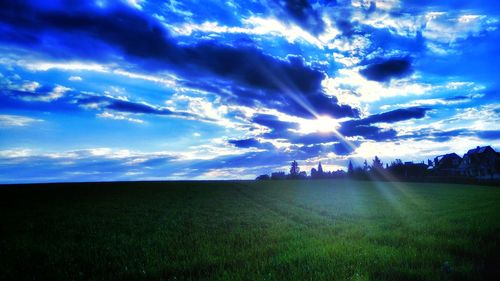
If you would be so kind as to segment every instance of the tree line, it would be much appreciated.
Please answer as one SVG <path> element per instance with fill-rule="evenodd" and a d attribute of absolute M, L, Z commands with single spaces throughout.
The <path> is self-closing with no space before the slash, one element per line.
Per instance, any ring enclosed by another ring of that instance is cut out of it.
<path fill-rule="evenodd" d="M 489 146 L 470 150 L 464 155 L 463 159 L 454 153 L 447 154 L 436 157 L 433 162 L 429 159 L 426 164 L 423 160 L 421 163 L 407 162 L 403 162 L 400 158 L 384 164 L 377 155 L 369 163 L 366 159 L 361 166 L 355 166 L 351 160 L 348 163 L 346 171 L 340 169 L 335 171 L 324 171 L 321 161 L 316 168 L 312 168 L 308 175 L 306 171 L 302 171 L 297 161 L 291 162 L 288 174 L 282 171 L 258 176 L 256 180 L 282 180 L 329 179 L 342 178 L 360 180 L 377 180 L 396 181 L 400 180 L 409 181 L 429 181 L 450 182 L 473 183 L 500 183 L 500 154 Z M 476 171 L 473 175 L 469 171 Z"/>

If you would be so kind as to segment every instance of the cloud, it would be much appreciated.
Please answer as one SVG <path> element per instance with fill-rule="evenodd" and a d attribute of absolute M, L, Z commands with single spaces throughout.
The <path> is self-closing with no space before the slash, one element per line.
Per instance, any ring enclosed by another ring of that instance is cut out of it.
<path fill-rule="evenodd" d="M 20 150 L 0 151 L 0 183 L 23 182 L 112 181 L 133 180 L 163 180 L 171 178 L 202 179 L 212 178 L 206 172 L 224 169 L 233 169 L 240 168 L 240 174 L 234 174 L 227 177 L 231 179 L 238 178 L 249 178 L 249 175 L 268 172 L 280 166 L 287 165 L 293 160 L 305 160 L 316 156 L 319 151 L 328 152 L 329 147 L 314 146 L 308 147 L 296 146 L 288 150 L 274 149 L 267 151 L 252 151 L 241 154 L 224 155 L 205 160 L 199 159 L 186 160 L 180 155 L 169 153 L 139 153 L 127 150 L 115 150 L 108 148 L 99 148 L 43 154 L 28 150 Z"/>
<path fill-rule="evenodd" d="M 16 151 L 0 151 L 0 182 L 5 183 L 43 182 L 92 181 L 135 180 L 139 178 L 144 180 L 151 179 L 165 179 L 165 170 L 174 169 L 176 157 L 172 155 L 163 153 L 138 153 L 125 150 L 115 150 L 107 148 L 92 149 L 60 152 L 56 153 L 42 154 L 31 151 L 22 150 Z"/>
<path fill-rule="evenodd" d="M 429 108 L 417 107 L 411 108 L 399 109 L 378 114 L 371 115 L 366 118 L 346 121 L 342 123 L 339 132 L 345 136 L 361 136 L 367 139 L 381 141 L 396 138 L 397 134 L 396 130 L 392 129 L 385 129 L 374 126 L 371 124 L 384 123 L 393 123 L 413 119 L 419 119 L 424 117 Z"/>
<path fill-rule="evenodd" d="M 382 141 L 396 138 L 397 132 L 393 129 L 384 129 L 374 126 L 363 125 L 359 125 L 353 126 L 345 125 L 338 130 L 342 135 L 354 137 L 355 136 L 360 136 L 366 139 L 378 141 Z"/>
<path fill-rule="evenodd" d="M 122 120 L 131 122 L 136 123 L 143 124 L 144 122 L 143 120 L 135 118 L 132 118 L 125 114 L 118 114 L 105 111 L 96 115 L 98 116 L 98 117 L 106 119 L 118 120 Z"/>
<path fill-rule="evenodd" d="M 55 85 L 54 87 L 42 86 L 37 82 L 33 81 L 31 82 L 26 82 L 21 85 L 12 84 L 4 85 L 3 93 L 26 101 L 30 101 L 51 102 L 57 100 L 61 98 L 68 92 L 73 89 L 59 85 Z"/>
<path fill-rule="evenodd" d="M 173 111 L 163 107 L 159 107 L 139 102 L 133 102 L 126 100 L 119 99 L 107 96 L 87 95 L 81 95 L 76 98 L 76 103 L 81 106 L 85 108 L 92 108 L 107 109 L 119 112 L 131 113 L 136 114 L 142 114 L 165 115 L 177 117 L 189 117 L 203 120 L 205 119 L 191 113 L 178 111 Z"/>
<path fill-rule="evenodd" d="M 83 79 L 79 76 L 71 76 L 67 79 L 70 81 L 82 81 Z"/>
<path fill-rule="evenodd" d="M 430 108 L 414 107 L 395 110 L 378 114 L 371 115 L 362 119 L 357 119 L 341 122 L 337 132 L 317 132 L 302 134 L 295 131 L 299 128 L 298 123 L 283 121 L 279 120 L 278 117 L 271 115 L 258 115 L 251 120 L 255 123 L 268 127 L 272 131 L 262 134 L 262 137 L 274 139 L 285 139 L 294 144 L 302 144 L 306 145 L 337 142 L 341 142 L 334 148 L 342 153 L 352 152 L 352 147 L 348 148 L 349 146 L 343 137 L 361 137 L 367 140 L 383 141 L 390 139 L 396 139 L 397 135 L 397 131 L 393 129 L 382 128 L 372 125 L 379 123 L 393 123 L 413 119 L 419 119 L 425 117 L 426 113 Z"/>
<path fill-rule="evenodd" d="M 437 43 L 446 44 L 452 44 L 460 40 L 466 39 L 469 37 L 476 37 L 487 31 L 493 31 L 497 29 L 498 20 L 494 18 L 476 14 L 463 14 L 457 15 L 453 13 L 437 12 L 430 12 L 425 15 L 426 20 L 423 32 L 423 36 Z"/>
<path fill-rule="evenodd" d="M 414 107 L 410 108 L 404 108 L 378 114 L 371 115 L 365 118 L 358 120 L 347 122 L 352 124 L 353 123 L 357 125 L 368 125 L 378 123 L 393 123 L 407 120 L 412 119 L 419 119 L 425 117 L 426 113 L 431 108 L 419 107 Z"/>
<path fill-rule="evenodd" d="M 397 78 L 402 78 L 410 74 L 412 71 L 411 63 L 409 59 L 390 59 L 382 62 L 369 65 L 364 69 L 360 71 L 363 76 L 370 80 L 381 82 L 386 82 L 392 79 Z"/>
<path fill-rule="evenodd" d="M 190 45 L 176 42 L 155 18 L 149 18 L 136 9 L 116 3 L 105 8 L 99 8 L 89 4 L 83 4 L 72 6 L 64 1 L 49 9 L 43 9 L 27 2 L 19 2 L 7 4 L 0 14 L 0 20 L 7 28 L 8 32 L 0 37 L 1 41 L 27 48 L 35 48 L 40 52 L 58 59 L 98 59 L 103 62 L 116 58 L 116 50 L 138 66 L 148 71 L 169 70 L 186 77 L 196 77 L 212 80 L 222 79 L 245 88 L 234 93 L 243 94 L 254 91 L 254 97 L 251 101 L 255 104 L 263 104 L 279 110 L 289 109 L 290 114 L 313 117 L 316 113 L 339 117 L 349 116 L 354 118 L 360 112 L 346 105 L 339 106 L 335 98 L 326 96 L 321 90 L 321 82 L 325 77 L 324 73 L 305 64 L 301 57 L 291 56 L 286 60 L 267 55 L 255 47 L 245 46 L 235 47 L 209 40 Z M 234 102 L 249 101 L 246 97 L 238 97 L 228 100 Z M 295 12 L 295 6 L 289 6 Z M 45 42 L 51 42 L 50 47 Z"/>
<path fill-rule="evenodd" d="M 258 114 L 254 116 L 253 116 L 251 121 L 254 123 L 267 127 L 273 131 L 274 132 L 281 132 L 286 131 L 290 129 L 298 129 L 299 125 L 298 124 L 293 122 L 285 121 L 280 120 L 277 116 L 268 114 Z"/>
<path fill-rule="evenodd" d="M 24 116 L 16 115 L 3 114 L 1 115 L 0 116 L 0 127 L 24 127 L 29 126 L 36 123 L 42 122 L 43 120 L 33 118 Z"/>
<path fill-rule="evenodd" d="M 478 131 L 477 134 L 479 137 L 484 139 L 491 140 L 500 140 L 500 130 L 488 130 L 484 131 Z"/>
<path fill-rule="evenodd" d="M 174 25 L 170 27 L 173 35 L 190 36 L 205 36 L 208 34 L 242 34 L 250 36 L 278 36 L 286 39 L 289 43 L 293 43 L 305 41 L 321 49 L 324 47 L 324 42 L 299 26 L 294 24 L 285 23 L 275 18 L 263 18 L 255 16 L 252 16 L 248 18 L 242 19 L 243 26 L 222 26 L 216 21 L 206 21 L 201 24 L 190 22 L 179 25 Z"/>
<path fill-rule="evenodd" d="M 247 138 L 249 139 L 233 140 L 228 140 L 228 142 L 238 148 L 251 148 L 268 149 L 272 149 L 276 148 L 272 144 L 267 142 L 263 143 L 258 140 L 254 138 Z"/>
<path fill-rule="evenodd" d="M 347 155 L 364 156 L 377 152 L 399 154 L 398 143 L 414 150 L 401 152 L 406 156 L 418 157 L 428 144 L 452 147 L 455 140 L 465 138 L 484 143 L 499 140 L 496 128 L 499 110 L 480 108 L 486 103 L 496 103 L 495 80 L 497 61 L 491 54 L 498 53 L 498 8 L 485 0 L 475 5 L 459 0 L 460 6 L 454 8 L 452 1 L 409 5 L 407 0 L 353 1 L 273 0 L 232 2 L 225 6 L 208 3 L 202 6 L 172 1 L 168 4 L 151 1 L 88 1 L 59 0 L 49 3 L 22 1 L 5 1 L 0 12 L 0 42 L 6 55 L 0 59 L 0 108 L 36 120 L 41 112 L 50 114 L 52 120 L 59 121 L 66 114 L 78 114 L 89 127 L 115 122 L 119 127 L 136 129 L 151 135 L 151 128 L 170 117 L 212 122 L 181 122 L 190 130 L 180 130 L 178 139 L 187 150 L 172 158 L 99 149 L 63 155 L 33 155 L 15 159 L 21 163 L 40 162 L 47 165 L 27 173 L 25 177 L 75 179 L 121 179 L 230 177 L 235 173 L 267 172 L 294 159 L 309 161 L 321 158 L 342 159 Z M 39 123 L 11 115 L 0 116 L 0 125 L 21 127 Z M 18 87 L 2 82 L 8 73 L 23 75 L 34 81 L 18 80 Z M 127 89 L 128 98 L 111 96 L 107 91 L 111 85 Z M 449 89 L 450 81 L 472 81 L 469 86 Z M 131 148 L 138 144 L 129 140 L 117 140 L 116 146 Z M 23 177 L 13 170 L 16 166 L 1 165 L 5 173 Z M 152 141 L 149 150 L 165 148 Z M 102 138 L 96 138 L 85 146 L 98 145 Z M 154 130 L 155 139 L 168 134 Z M 137 123 L 148 122 L 146 127 L 118 121 Z M 62 89 L 65 82 L 75 89 Z M 7 142 L 12 141 L 15 136 L 7 136 Z M 89 135 L 100 132 L 89 130 Z"/>
<path fill-rule="evenodd" d="M 261 143 L 257 140 L 253 138 L 248 138 L 250 139 L 234 140 L 229 140 L 228 142 L 236 147 L 241 148 L 258 147 L 260 144 Z"/>
<path fill-rule="evenodd" d="M 399 107 L 410 107 L 429 106 L 433 106 L 435 107 L 439 105 L 453 105 L 467 103 L 471 102 L 475 99 L 484 97 L 484 94 L 470 94 L 468 95 L 462 95 L 439 98 L 423 99 L 413 100 L 403 104 L 392 104 L 381 106 L 380 108 L 385 110 L 390 108 Z"/>
<path fill-rule="evenodd" d="M 319 11 L 315 10 L 309 1 L 310 0 L 273 0 L 270 2 L 274 2 L 274 5 L 270 5 L 272 10 L 276 6 L 280 8 L 284 13 L 284 15 L 279 15 L 280 18 L 284 19 L 288 19 L 314 34 L 317 35 L 321 33 L 325 30 L 325 24 L 323 20 Z"/>
<path fill-rule="evenodd" d="M 53 87 L 41 86 L 38 82 L 35 87 L 25 87 L 26 83 L 20 86 L 13 84 L 8 85 L 8 89 L 1 89 L 0 94 L 1 106 L 8 108 L 13 108 L 38 111 L 76 111 L 78 107 L 86 109 L 101 111 L 99 117 L 120 120 L 126 120 L 139 123 L 142 121 L 135 118 L 126 117 L 123 113 L 130 114 L 143 114 L 162 115 L 175 117 L 196 119 L 202 121 L 214 121 L 214 120 L 188 112 L 171 110 L 167 108 L 152 105 L 142 102 L 135 102 L 113 97 L 108 95 L 101 96 L 101 95 L 79 92 L 60 85 Z M 111 114 L 105 110 L 111 110 L 122 114 Z"/>
<path fill-rule="evenodd" d="M 436 130 L 428 128 L 419 130 L 414 131 L 409 134 L 400 136 L 401 139 L 426 140 L 431 140 L 441 142 L 445 142 L 457 137 L 477 137 L 483 140 L 500 140 L 500 130 L 475 130 L 471 129 L 463 128 L 448 130 Z"/>

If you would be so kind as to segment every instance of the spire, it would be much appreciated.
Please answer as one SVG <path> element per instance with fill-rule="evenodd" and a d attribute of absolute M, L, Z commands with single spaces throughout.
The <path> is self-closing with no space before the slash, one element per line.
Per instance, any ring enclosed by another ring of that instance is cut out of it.
<path fill-rule="evenodd" d="M 317 172 L 320 174 L 323 174 L 323 169 L 320 161 L 319 163 Z"/>

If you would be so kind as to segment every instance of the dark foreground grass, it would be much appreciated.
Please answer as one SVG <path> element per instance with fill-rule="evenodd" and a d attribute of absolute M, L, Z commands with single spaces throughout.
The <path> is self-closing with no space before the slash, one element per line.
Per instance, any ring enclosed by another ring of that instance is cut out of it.
<path fill-rule="evenodd" d="M 0 187 L 0 279 L 9 280 L 500 280 L 500 188 L 441 184 L 375 183 L 340 181 L 219 182 L 72 184 L 20 187 Z"/>

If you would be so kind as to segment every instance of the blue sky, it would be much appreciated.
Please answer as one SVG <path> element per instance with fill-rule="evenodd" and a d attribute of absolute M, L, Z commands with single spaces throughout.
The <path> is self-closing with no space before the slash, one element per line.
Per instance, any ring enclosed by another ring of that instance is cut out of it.
<path fill-rule="evenodd" d="M 492 1 L 340 0 L 171 1 L 143 0 L 105 1 L 52 0 L 48 1 L 0 1 L 0 183 L 76 181 L 194 179 L 243 179 L 274 171 L 286 171 L 290 161 L 297 160 L 306 172 L 320 160 L 326 170 L 344 169 L 350 158 L 357 164 L 378 155 L 385 163 L 395 159 L 422 161 L 449 152 L 461 154 L 478 145 L 491 145 L 498 150 L 500 146 L 499 58 L 500 48 L 500 5 Z"/>

